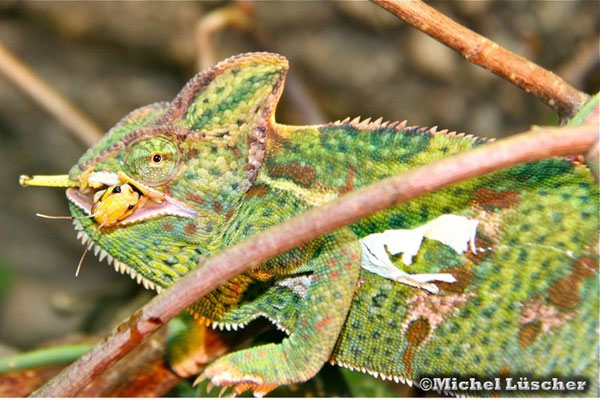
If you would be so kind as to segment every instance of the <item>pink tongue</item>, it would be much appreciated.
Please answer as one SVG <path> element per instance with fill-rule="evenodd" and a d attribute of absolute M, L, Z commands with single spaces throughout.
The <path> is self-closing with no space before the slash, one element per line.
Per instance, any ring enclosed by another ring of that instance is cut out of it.
<path fill-rule="evenodd" d="M 168 215 L 175 216 L 179 216 L 189 218 L 194 218 L 199 215 L 197 212 L 180 203 L 176 200 L 166 196 L 164 201 L 159 204 L 149 200 L 142 208 L 137 210 L 131 215 L 119 222 L 119 225 L 124 225 L 150 219 L 159 216 L 164 216 Z M 92 203 L 92 199 L 91 195 L 84 195 L 76 188 L 69 188 L 66 193 L 69 200 L 70 200 L 82 209 L 88 214 L 91 214 Z"/>
<path fill-rule="evenodd" d="M 191 218 L 196 218 L 199 214 L 195 211 L 179 203 L 175 200 L 170 198 L 165 198 L 165 200 L 160 204 L 149 201 L 142 208 L 137 210 L 131 215 L 119 222 L 120 225 L 128 224 L 153 218 L 159 216 L 163 216 L 167 215 Z"/>
<path fill-rule="evenodd" d="M 93 205 L 91 195 L 85 195 L 80 192 L 78 188 L 68 188 L 66 191 L 67 198 L 74 203 L 88 214 L 91 214 L 91 209 Z"/>

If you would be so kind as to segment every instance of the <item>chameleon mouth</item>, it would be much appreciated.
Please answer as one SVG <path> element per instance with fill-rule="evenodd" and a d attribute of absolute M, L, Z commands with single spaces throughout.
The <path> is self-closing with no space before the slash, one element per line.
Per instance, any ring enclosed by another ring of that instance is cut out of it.
<path fill-rule="evenodd" d="M 118 221 L 114 226 L 124 226 L 163 216 L 175 216 L 187 218 L 196 218 L 199 214 L 194 210 L 170 196 L 165 195 L 153 189 L 148 188 L 129 177 L 124 178 L 139 194 L 148 198 L 142 206 L 138 208 L 130 215 Z M 67 188 L 66 195 L 69 201 L 84 211 L 87 215 L 91 215 L 94 204 L 94 195 L 99 191 L 105 189 L 109 185 L 105 184 L 95 188 L 88 187 L 83 190 L 77 187 Z M 118 177 L 123 181 L 123 176 Z"/>

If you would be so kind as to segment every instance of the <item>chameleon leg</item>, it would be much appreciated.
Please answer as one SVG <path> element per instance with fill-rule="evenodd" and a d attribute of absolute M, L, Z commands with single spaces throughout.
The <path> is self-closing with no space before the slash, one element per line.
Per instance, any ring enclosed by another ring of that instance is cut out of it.
<path fill-rule="evenodd" d="M 218 359 L 205 370 L 204 374 L 216 386 L 234 386 L 234 392 L 238 394 L 248 389 L 252 390 L 255 396 L 262 396 L 280 385 L 305 381 L 314 376 L 329 358 L 333 349 L 348 312 L 360 270 L 360 245 L 354 234 L 347 229 L 343 229 L 318 240 L 319 249 L 315 252 L 315 257 L 308 262 L 313 272 L 310 285 L 303 302 L 297 325 L 289 337 L 285 339 L 279 344 L 269 344 L 233 353 Z"/>

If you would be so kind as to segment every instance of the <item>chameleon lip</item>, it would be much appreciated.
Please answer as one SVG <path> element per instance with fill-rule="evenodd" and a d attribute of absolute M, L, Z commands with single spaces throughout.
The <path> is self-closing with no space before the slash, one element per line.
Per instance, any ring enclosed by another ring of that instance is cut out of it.
<path fill-rule="evenodd" d="M 187 218 L 195 218 L 199 216 L 197 212 L 182 204 L 178 201 L 170 196 L 164 196 L 164 199 L 160 204 L 150 200 L 142 207 L 126 218 L 118 222 L 117 226 L 123 226 L 162 216 L 175 216 Z M 78 188 L 67 188 L 66 195 L 69 201 L 83 210 L 86 214 L 90 215 L 93 204 L 93 193 L 85 194 L 78 190 Z"/>

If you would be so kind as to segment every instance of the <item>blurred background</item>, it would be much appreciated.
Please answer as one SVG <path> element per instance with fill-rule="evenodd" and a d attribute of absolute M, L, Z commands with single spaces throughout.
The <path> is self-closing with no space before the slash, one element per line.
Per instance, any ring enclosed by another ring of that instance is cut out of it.
<path fill-rule="evenodd" d="M 0 1 L 0 42 L 105 131 L 129 111 L 152 102 L 172 99 L 200 67 L 241 52 L 260 50 L 275 51 L 289 58 L 292 73 L 276 117 L 279 122 L 294 124 L 316 123 L 357 116 L 409 121 L 413 124 L 446 128 L 482 136 L 501 137 L 526 130 L 531 124 L 556 124 L 556 114 L 539 101 L 496 76 L 463 60 L 460 56 L 376 6 L 366 2 L 260 2 L 244 4 L 221 2 L 105 2 L 81 3 Z M 35 212 L 57 215 L 68 215 L 63 189 L 19 188 L 19 174 L 65 174 L 88 146 L 0 75 L 0 291 L 0 355 L 91 334 L 100 334 L 149 299 L 152 295 L 89 254 L 77 279 L 73 274 L 84 248 L 76 239 L 70 222 L 36 219 Z M 600 76 L 598 52 L 599 2 L 464 2 L 429 3 L 445 14 L 503 46 L 556 73 L 578 89 L 591 93 L 599 91 Z"/>

